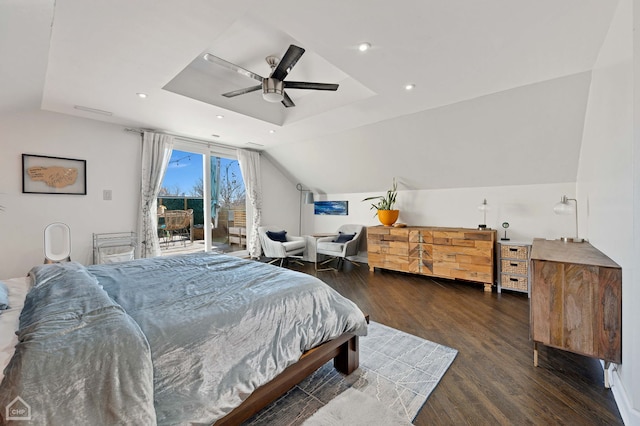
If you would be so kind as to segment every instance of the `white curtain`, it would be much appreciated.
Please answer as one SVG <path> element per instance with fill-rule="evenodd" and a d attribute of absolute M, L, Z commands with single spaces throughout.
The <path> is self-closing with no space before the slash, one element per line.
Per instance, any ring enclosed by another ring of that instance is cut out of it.
<path fill-rule="evenodd" d="M 258 259 L 261 254 L 261 247 L 258 232 L 258 228 L 261 223 L 262 197 L 260 163 L 260 157 L 259 153 L 255 151 L 239 149 L 237 152 L 240 168 L 245 185 L 246 194 L 251 205 L 252 209 L 247 212 L 247 223 L 249 227 L 247 234 L 247 249 L 251 258 Z"/>
<path fill-rule="evenodd" d="M 157 209 L 157 199 L 165 172 L 171 156 L 174 141 L 172 136 L 168 135 L 149 132 L 144 132 L 142 138 L 142 162 L 141 185 L 141 193 L 138 223 L 138 252 L 142 258 L 160 256 L 160 249 L 157 226 L 158 222 Z"/>

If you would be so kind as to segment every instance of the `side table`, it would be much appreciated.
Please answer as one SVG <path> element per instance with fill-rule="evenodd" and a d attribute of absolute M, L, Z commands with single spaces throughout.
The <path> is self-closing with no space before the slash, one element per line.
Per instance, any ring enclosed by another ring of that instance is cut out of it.
<path fill-rule="evenodd" d="M 316 233 L 309 235 L 304 235 L 306 242 L 305 250 L 302 256 L 302 260 L 309 262 L 316 262 L 317 253 L 316 248 L 317 241 L 319 238 L 337 235 L 336 233 Z"/>

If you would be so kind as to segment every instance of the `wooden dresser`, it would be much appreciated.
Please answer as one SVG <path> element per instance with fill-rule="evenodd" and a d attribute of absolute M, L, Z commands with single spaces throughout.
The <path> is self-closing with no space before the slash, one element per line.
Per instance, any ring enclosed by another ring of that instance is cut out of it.
<path fill-rule="evenodd" d="M 496 239 L 496 231 L 460 228 L 414 227 L 397 228 L 391 227 L 376 226 L 367 228 L 368 260 L 370 271 L 379 268 L 451 279 L 459 279 L 483 283 L 485 291 L 490 291 L 494 280 L 494 247 Z"/>
<path fill-rule="evenodd" d="M 609 387 L 608 370 L 610 362 L 621 363 L 622 289 L 622 270 L 615 262 L 588 243 L 565 243 L 559 240 L 547 240 L 537 239 L 533 242 L 531 256 L 532 275 L 531 292 L 531 328 L 534 345 L 534 366 L 538 364 L 538 343 L 564 350 L 605 360 L 605 386 Z"/>

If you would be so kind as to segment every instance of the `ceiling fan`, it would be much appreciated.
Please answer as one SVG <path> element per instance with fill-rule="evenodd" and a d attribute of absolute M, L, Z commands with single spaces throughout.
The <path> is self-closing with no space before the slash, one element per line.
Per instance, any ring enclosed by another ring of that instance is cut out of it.
<path fill-rule="evenodd" d="M 264 77 L 208 53 L 202 57 L 208 61 L 226 68 L 261 82 L 261 84 L 225 93 L 221 95 L 229 98 L 256 91 L 262 89 L 264 99 L 269 102 L 280 102 L 286 107 L 295 107 L 294 103 L 284 90 L 287 89 L 298 89 L 319 90 L 336 91 L 340 85 L 334 84 L 308 82 L 284 81 L 288 74 L 298 61 L 305 51 L 305 49 L 291 44 L 282 59 L 272 56 L 265 57 L 267 62 L 271 68 L 271 72 L 269 77 Z"/>

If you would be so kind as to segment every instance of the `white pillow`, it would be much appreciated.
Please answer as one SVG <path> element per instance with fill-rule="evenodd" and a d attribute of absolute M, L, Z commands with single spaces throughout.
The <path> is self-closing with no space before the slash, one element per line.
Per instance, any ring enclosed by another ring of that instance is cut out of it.
<path fill-rule="evenodd" d="M 2 281 L 7 285 L 9 296 L 9 309 L 1 311 L 0 318 L 0 382 L 4 376 L 4 370 L 13 355 L 18 340 L 15 333 L 18 329 L 19 325 L 19 318 L 25 301 L 26 295 L 31 287 L 31 280 L 27 277 L 17 278 Z"/>

